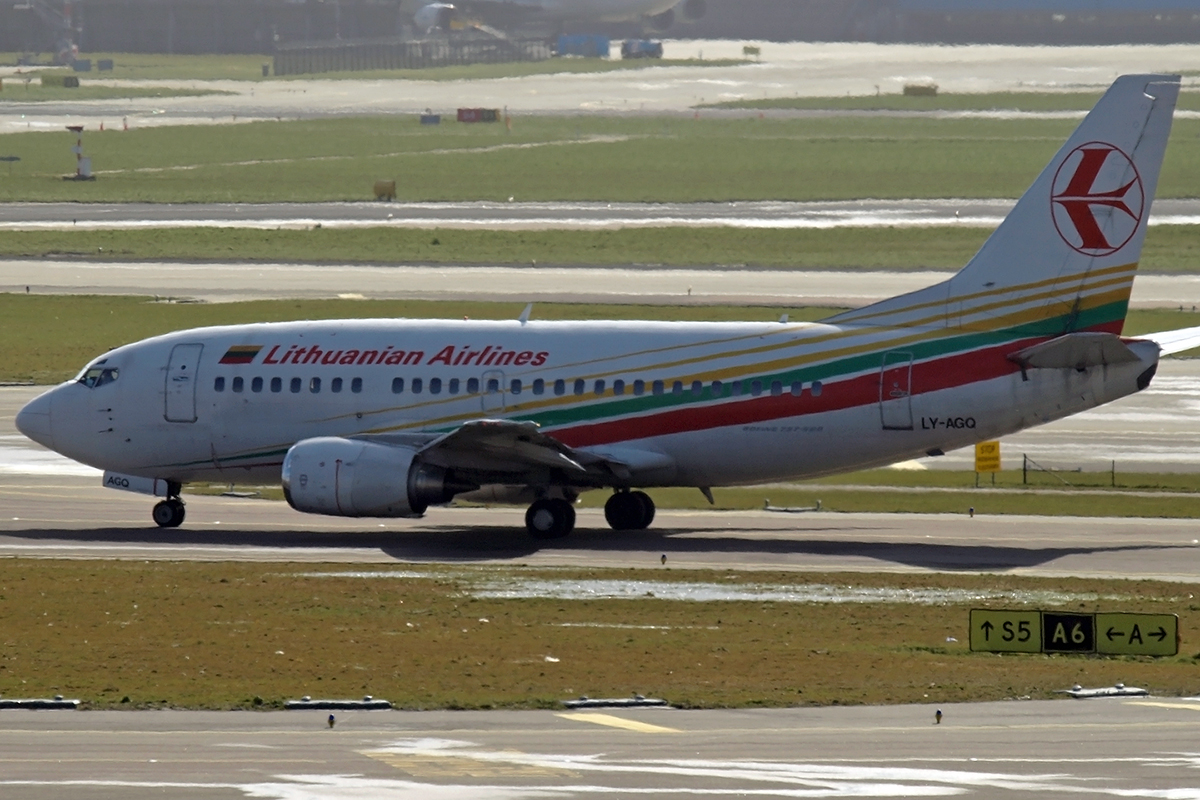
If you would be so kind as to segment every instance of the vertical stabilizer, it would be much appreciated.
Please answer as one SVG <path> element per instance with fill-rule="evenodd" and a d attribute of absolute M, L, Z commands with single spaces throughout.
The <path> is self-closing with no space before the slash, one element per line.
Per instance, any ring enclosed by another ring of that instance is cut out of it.
<path fill-rule="evenodd" d="M 1113 84 L 974 257 L 959 273 L 943 283 L 831 318 L 828 322 L 853 325 L 957 328 L 980 331 L 1018 329 L 1025 335 L 1053 335 L 1082 330 L 1121 332 L 1179 91 L 1178 75 L 1123 75 Z"/>

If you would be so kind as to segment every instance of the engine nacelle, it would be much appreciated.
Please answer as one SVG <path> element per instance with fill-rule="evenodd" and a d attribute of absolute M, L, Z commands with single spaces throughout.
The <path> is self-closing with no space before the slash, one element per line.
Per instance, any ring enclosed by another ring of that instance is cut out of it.
<path fill-rule="evenodd" d="M 449 28 L 456 11 L 455 6 L 451 4 L 439 2 L 433 2 L 422 7 L 414 14 L 414 26 L 423 33 L 427 34 L 435 30 L 445 30 Z"/>
<path fill-rule="evenodd" d="M 444 468 L 417 462 L 416 451 L 410 448 L 335 437 L 320 437 L 300 441 L 289 449 L 282 466 L 282 483 L 286 499 L 293 508 L 301 512 L 352 517 L 420 517 L 429 505 L 448 502 L 459 492 L 475 488 L 475 484 L 466 484 L 455 482 Z"/>

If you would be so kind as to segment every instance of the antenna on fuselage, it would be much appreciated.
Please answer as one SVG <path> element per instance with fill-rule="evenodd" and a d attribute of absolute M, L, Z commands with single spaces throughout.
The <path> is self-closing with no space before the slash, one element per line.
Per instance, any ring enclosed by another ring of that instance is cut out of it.
<path fill-rule="evenodd" d="M 520 314 L 518 320 L 522 326 L 528 322 L 532 312 L 533 307 L 533 303 L 529 303 Z"/>

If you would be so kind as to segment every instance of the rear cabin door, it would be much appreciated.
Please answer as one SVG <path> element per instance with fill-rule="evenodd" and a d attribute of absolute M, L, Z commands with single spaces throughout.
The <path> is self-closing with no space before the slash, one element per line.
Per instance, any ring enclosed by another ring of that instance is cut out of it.
<path fill-rule="evenodd" d="M 886 430 L 913 430 L 911 402 L 911 384 L 913 356 L 911 352 L 893 351 L 884 354 L 881 370 L 880 391 L 880 407 L 882 428 Z"/>
<path fill-rule="evenodd" d="M 199 363 L 203 348 L 203 344 L 179 344 L 172 349 L 166 374 L 165 393 L 165 417 L 168 422 L 191 423 L 197 421 L 196 402 Z"/>

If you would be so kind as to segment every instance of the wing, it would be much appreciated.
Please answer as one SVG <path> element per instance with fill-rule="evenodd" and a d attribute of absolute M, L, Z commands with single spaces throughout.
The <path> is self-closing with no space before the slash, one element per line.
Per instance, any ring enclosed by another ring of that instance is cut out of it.
<path fill-rule="evenodd" d="M 482 419 L 466 423 L 452 431 L 439 435 L 394 435 L 363 437 L 382 443 L 415 448 L 420 461 L 453 470 L 456 475 L 471 479 L 480 484 L 497 483 L 536 483 L 552 472 L 570 484 L 580 486 L 613 486 L 646 485 L 675 475 L 674 460 L 660 452 L 620 445 L 610 445 L 592 448 L 573 448 L 544 432 L 535 422 L 491 419 Z"/>

